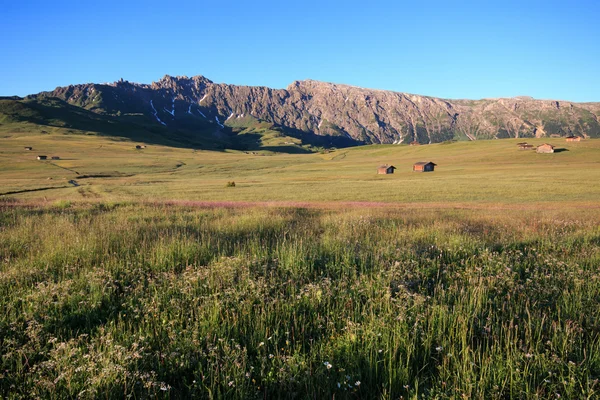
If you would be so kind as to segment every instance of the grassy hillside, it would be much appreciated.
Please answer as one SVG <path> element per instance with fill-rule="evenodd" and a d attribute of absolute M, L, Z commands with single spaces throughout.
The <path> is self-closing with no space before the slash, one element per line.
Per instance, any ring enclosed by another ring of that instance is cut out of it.
<path fill-rule="evenodd" d="M 113 114 L 97 113 L 95 108 L 88 109 L 51 97 L 41 96 L 37 99 L 0 98 L 0 135 L 5 137 L 44 134 L 89 135 L 107 137 L 116 140 L 139 140 L 151 144 L 198 149 L 220 150 L 229 149 L 252 151 L 262 150 L 267 152 L 300 153 L 310 153 L 318 150 L 320 146 L 329 146 L 332 139 L 300 132 L 293 132 L 249 116 L 227 120 L 223 126 L 192 113 L 181 113 L 176 121 L 170 121 L 168 126 L 157 124 L 155 120 L 142 112 L 126 113 L 117 112 Z M 333 144 L 344 144 L 345 140 L 341 138 Z"/>
<path fill-rule="evenodd" d="M 6 137 L 43 134 L 84 135 L 107 137 L 123 140 L 143 140 L 149 143 L 180 147 L 224 148 L 227 142 L 213 135 L 215 128 L 207 124 L 198 128 L 197 123 L 192 131 L 186 128 L 184 119 L 181 124 L 181 128 L 171 130 L 158 126 L 142 114 L 100 115 L 82 108 L 71 105 L 57 98 L 47 98 L 38 100 L 2 98 L 0 102 L 0 135 Z"/>
<path fill-rule="evenodd" d="M 0 193 L 23 199 L 80 199 L 133 200 L 254 201 L 346 201 L 443 204 L 480 203 L 551 203 L 567 205 L 571 203 L 591 204 L 596 202 L 600 193 L 600 140 L 588 140 L 577 143 L 567 143 L 562 139 L 551 140 L 561 151 L 553 154 L 537 154 L 533 151 L 518 151 L 516 144 L 519 140 L 461 142 L 419 146 L 374 145 L 308 154 L 289 154 L 295 151 L 301 153 L 306 150 L 294 139 L 259 123 L 254 128 L 232 127 L 241 138 L 241 150 L 208 151 L 152 144 L 142 150 L 136 150 L 134 145 L 142 143 L 121 138 L 81 135 L 47 134 L 11 134 L 0 139 Z M 438 164 L 434 173 L 412 173 L 412 164 L 418 161 L 432 161 Z M 398 167 L 394 175 L 375 175 L 376 167 L 385 163 Z M 61 160 L 40 162 L 34 158 L 39 154 L 59 156 Z M 276 153 L 277 146 L 288 147 L 287 153 Z M 230 180 L 236 182 L 236 187 L 225 187 Z M 25 151 L 23 146 L 33 146 L 33 151 Z M 543 140 L 532 139 L 529 143 L 538 144 Z M 77 185 L 69 184 L 74 179 Z"/>

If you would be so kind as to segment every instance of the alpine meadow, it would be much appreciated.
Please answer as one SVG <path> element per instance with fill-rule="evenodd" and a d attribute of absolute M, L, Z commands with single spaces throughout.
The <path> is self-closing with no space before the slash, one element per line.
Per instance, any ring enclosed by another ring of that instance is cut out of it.
<path fill-rule="evenodd" d="M 376 145 L 334 149 L 312 148 L 293 154 L 272 150 L 290 140 L 273 134 L 268 150 L 203 150 L 140 143 L 121 138 L 59 130 L 46 133 L 13 133 L 0 139 L 2 203 L 0 224 L 2 376 L 0 390 L 8 398 L 495 398 L 597 398 L 600 369 L 600 270 L 600 206 L 600 142 L 590 139 L 572 143 L 555 137 L 562 150 L 548 155 L 518 148 L 516 139 L 444 143 L 418 146 Z M 433 160 L 437 165 L 433 173 L 413 173 L 411 164 L 418 160 Z M 393 175 L 376 175 L 376 167 L 387 163 L 397 168 Z M 36 160 L 38 154 L 48 154 L 48 160 Z"/>
<path fill-rule="evenodd" d="M 282 2 L 267 0 L 217 2 L 184 0 L 171 4 L 152 0 L 29 2 L 8 2 L 0 14 L 0 245 L 0 399 L 393 400 L 519 400 L 600 399 L 600 57 L 600 2 L 590 0 L 477 2 L 325 1 Z"/>

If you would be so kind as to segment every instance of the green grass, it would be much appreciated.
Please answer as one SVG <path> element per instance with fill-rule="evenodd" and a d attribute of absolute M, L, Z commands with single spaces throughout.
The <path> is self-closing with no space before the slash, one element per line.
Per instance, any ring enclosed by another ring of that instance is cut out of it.
<path fill-rule="evenodd" d="M 362 398 L 410 399 L 598 398 L 600 371 L 600 308 L 600 246 L 600 211 L 506 211 L 482 213 L 462 210 L 415 210 L 357 209 L 348 211 L 287 208 L 211 209 L 102 203 L 24 207 L 5 204 L 0 211 L 0 372 L 0 397 L 10 398 Z"/>
<path fill-rule="evenodd" d="M 260 141 L 255 150 L 203 151 L 154 143 L 136 151 L 137 142 L 122 136 L 70 134 L 62 128 L 46 133 L 0 130 L 0 257 L 0 399 L 43 398 L 352 398 L 417 399 L 598 398 L 600 388 L 600 270 L 600 139 L 567 144 L 562 138 L 549 141 L 566 150 L 551 155 L 517 150 L 517 140 L 454 142 L 422 146 L 367 146 L 310 154 L 278 153 L 275 148 L 288 138 L 268 125 L 231 122 L 239 137 Z M 413 162 L 430 160 L 438 164 L 434 173 L 412 173 Z M 385 163 L 398 167 L 394 175 L 376 175 L 376 167 Z M 37 155 L 60 156 L 60 160 L 36 161 Z"/>
<path fill-rule="evenodd" d="M 600 194 L 600 140 L 588 140 L 578 143 L 566 143 L 563 138 L 549 141 L 566 150 L 553 154 L 537 154 L 532 151 L 518 151 L 516 144 L 520 139 L 446 143 L 411 147 L 407 146 L 380 145 L 357 147 L 316 154 L 284 154 L 258 148 L 254 151 L 204 151 L 150 144 L 145 150 L 135 150 L 136 141 L 92 136 L 51 134 L 21 136 L 17 134 L 0 139 L 0 193 L 19 192 L 9 196 L 24 199 L 70 200 L 74 201 L 94 198 L 117 201 L 123 200 L 274 201 L 363 201 L 460 205 L 521 204 L 554 204 L 558 207 L 580 205 L 584 207 L 595 204 Z M 438 166 L 434 173 L 412 173 L 412 164 L 417 161 L 434 161 Z M 398 167 L 394 175 L 379 176 L 375 173 L 377 166 L 386 163 Z M 35 160 L 36 154 L 58 155 L 62 160 L 43 162 Z M 236 181 L 236 190 L 225 189 L 225 183 Z M 271 137 L 262 140 L 287 140 L 270 133 Z M 533 139 L 528 141 L 538 145 L 548 139 Z M 23 146 L 34 146 L 33 152 L 24 151 Z M 74 179 L 81 186 L 75 187 L 67 182 Z M 56 188 L 40 191 L 32 191 L 41 188 Z"/>

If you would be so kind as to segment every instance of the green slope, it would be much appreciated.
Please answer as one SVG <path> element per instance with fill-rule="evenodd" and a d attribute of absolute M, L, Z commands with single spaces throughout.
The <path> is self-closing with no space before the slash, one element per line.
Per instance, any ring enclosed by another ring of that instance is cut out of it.
<path fill-rule="evenodd" d="M 477 204 L 510 204 L 517 205 L 550 203 L 560 207 L 585 207 L 595 204 L 600 196 L 600 140 L 593 139 L 571 144 L 559 138 L 552 141 L 561 151 L 553 154 L 537 154 L 533 151 L 520 151 L 515 144 L 523 139 L 463 142 L 417 146 L 393 145 L 374 145 L 307 154 L 294 154 L 261 150 L 194 150 L 179 146 L 150 145 L 142 150 L 135 150 L 136 142 L 93 135 L 28 134 L 0 137 L 0 186 L 3 193 L 16 192 L 11 197 L 81 200 L 91 198 L 110 200 L 153 200 L 230 201 L 294 201 L 327 202 L 348 201 L 452 205 Z M 412 173 L 412 164 L 418 161 L 432 161 L 439 165 L 434 173 Z M 295 139 L 277 136 L 277 132 L 264 127 L 262 134 L 263 149 L 273 142 Z M 384 176 L 376 174 L 376 167 L 385 163 L 397 166 L 396 174 Z M 41 162 L 34 159 L 37 154 L 60 156 L 60 160 Z M 243 128 L 237 136 L 253 135 L 248 128 Z M 543 139 L 530 139 L 530 144 L 543 144 Z M 234 189 L 225 186 L 231 180 L 237 184 Z M 33 146 L 34 152 L 24 150 L 24 146 Z M 76 180 L 79 186 L 70 186 L 70 180 Z"/>

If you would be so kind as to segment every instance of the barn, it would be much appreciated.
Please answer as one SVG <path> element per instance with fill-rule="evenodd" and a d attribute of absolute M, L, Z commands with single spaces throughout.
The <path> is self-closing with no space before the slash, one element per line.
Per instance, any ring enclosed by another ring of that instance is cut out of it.
<path fill-rule="evenodd" d="M 432 162 L 418 162 L 413 165 L 413 171 L 416 172 L 434 172 L 434 167 L 438 164 L 436 164 Z"/>
<path fill-rule="evenodd" d="M 388 166 L 387 164 L 379 167 L 378 166 L 377 173 L 378 174 L 393 174 L 396 167 L 392 166 Z"/>
<path fill-rule="evenodd" d="M 537 153 L 554 153 L 554 148 L 556 147 L 550 144 L 545 143 L 537 147 L 536 150 Z"/>
<path fill-rule="evenodd" d="M 47 156 L 45 155 L 38 155 L 37 158 L 39 160 L 46 160 L 47 158 Z"/>

